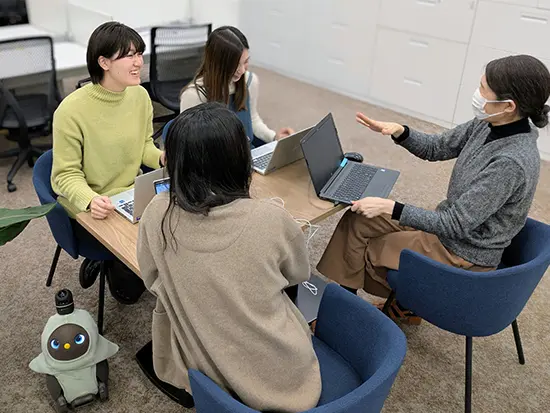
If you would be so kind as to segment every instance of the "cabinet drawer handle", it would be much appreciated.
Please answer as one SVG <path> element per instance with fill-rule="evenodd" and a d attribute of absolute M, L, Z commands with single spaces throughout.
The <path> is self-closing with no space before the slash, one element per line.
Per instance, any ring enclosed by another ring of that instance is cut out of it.
<path fill-rule="evenodd" d="M 413 39 L 410 39 L 409 42 L 410 45 L 416 47 L 421 47 L 425 48 L 429 47 L 429 43 L 425 41 Z"/>
<path fill-rule="evenodd" d="M 269 45 L 275 48 L 280 49 L 281 47 L 282 46 L 278 43 L 274 42 L 270 42 Z"/>
<path fill-rule="evenodd" d="M 527 22 L 529 22 L 541 24 L 546 24 L 548 23 L 548 19 L 543 17 L 533 16 L 522 14 L 521 16 L 521 20 L 523 20 Z"/>
<path fill-rule="evenodd" d="M 424 6 L 434 6 L 442 1 L 440 0 L 417 0 L 417 3 Z"/>
<path fill-rule="evenodd" d="M 408 78 L 404 78 L 404 83 L 416 86 L 422 86 L 422 82 L 412 79 Z"/>
<path fill-rule="evenodd" d="M 345 30 L 348 26 L 348 25 L 340 23 L 333 23 L 332 26 L 333 29 L 340 30 Z"/>
<path fill-rule="evenodd" d="M 329 63 L 337 65 L 343 65 L 344 63 L 343 61 L 339 59 L 329 58 L 328 61 Z"/>

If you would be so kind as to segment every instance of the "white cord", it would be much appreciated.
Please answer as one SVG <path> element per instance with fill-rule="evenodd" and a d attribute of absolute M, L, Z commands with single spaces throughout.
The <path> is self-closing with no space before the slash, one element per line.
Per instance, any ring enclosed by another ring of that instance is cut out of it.
<path fill-rule="evenodd" d="M 277 201 L 277 200 L 281 202 L 283 209 L 285 206 L 285 201 L 281 198 L 279 197 L 275 197 L 270 199 L 273 201 Z"/>
<path fill-rule="evenodd" d="M 318 287 L 308 281 L 305 281 L 301 283 L 305 288 L 309 290 L 312 294 L 316 296 L 318 293 Z"/>

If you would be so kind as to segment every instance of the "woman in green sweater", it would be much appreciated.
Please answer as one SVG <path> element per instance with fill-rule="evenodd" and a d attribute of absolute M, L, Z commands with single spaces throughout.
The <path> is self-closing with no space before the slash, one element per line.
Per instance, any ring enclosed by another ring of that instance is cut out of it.
<path fill-rule="evenodd" d="M 132 187 L 142 165 L 155 169 L 161 166 L 162 152 L 153 144 L 152 129 L 153 108 L 148 93 L 140 84 L 140 70 L 143 64 L 144 41 L 136 31 L 118 22 L 108 22 L 98 27 L 91 35 L 87 50 L 87 64 L 92 83 L 73 92 L 63 100 L 54 114 L 53 125 L 53 162 L 51 182 L 54 191 L 59 195 L 58 201 L 72 217 L 85 210 L 90 210 L 92 218 L 104 220 L 114 209 L 109 197 Z M 107 275 L 111 292 L 116 299 L 125 304 L 135 303 L 145 288 L 140 279 L 120 262 L 116 262 Z M 98 273 L 96 263 L 85 259 L 80 272 L 80 282 L 83 288 L 91 287 Z"/>
<path fill-rule="evenodd" d="M 115 209 L 108 197 L 131 188 L 142 164 L 155 169 L 160 167 L 161 151 L 155 147 L 152 138 L 152 128 L 153 109 L 148 93 L 140 84 L 140 70 L 143 64 L 144 41 L 135 30 L 116 22 L 108 22 L 98 27 L 90 37 L 87 50 L 87 64 L 92 83 L 76 90 L 64 99 L 54 114 L 53 127 L 53 165 L 51 179 L 53 189 L 60 197 L 59 201 L 72 215 L 89 209 L 93 218 L 104 219 Z"/>

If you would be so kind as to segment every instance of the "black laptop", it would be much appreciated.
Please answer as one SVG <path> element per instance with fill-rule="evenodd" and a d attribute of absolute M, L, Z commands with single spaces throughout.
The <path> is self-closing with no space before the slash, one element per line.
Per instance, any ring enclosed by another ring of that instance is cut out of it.
<path fill-rule="evenodd" d="M 400 173 L 397 171 L 347 160 L 344 155 L 332 114 L 329 114 L 317 124 L 301 141 L 301 146 L 316 193 L 322 199 L 350 205 L 352 201 L 358 200 L 368 196 L 386 198 L 390 193 Z"/>

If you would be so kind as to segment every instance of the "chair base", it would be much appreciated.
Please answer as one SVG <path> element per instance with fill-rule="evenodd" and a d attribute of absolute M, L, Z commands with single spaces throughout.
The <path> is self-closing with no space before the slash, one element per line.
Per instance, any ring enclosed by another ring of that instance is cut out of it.
<path fill-rule="evenodd" d="M 7 177 L 7 187 L 9 192 L 13 192 L 17 190 L 16 186 L 13 182 L 13 178 L 26 161 L 30 168 L 34 166 L 34 160 L 44 153 L 44 149 L 48 149 L 45 147 L 36 145 L 30 145 L 24 148 L 19 147 L 8 150 L 0 154 L 0 158 L 17 157 L 9 171 Z"/>

